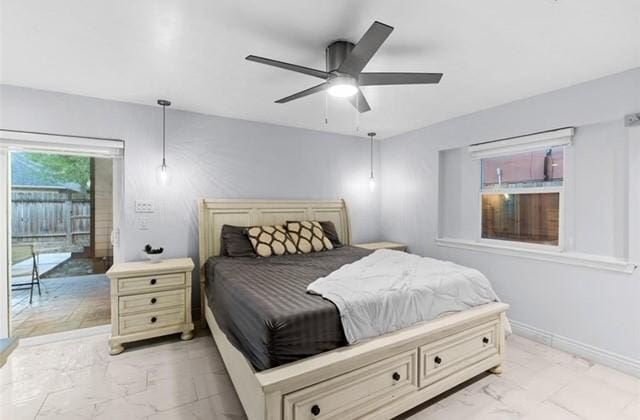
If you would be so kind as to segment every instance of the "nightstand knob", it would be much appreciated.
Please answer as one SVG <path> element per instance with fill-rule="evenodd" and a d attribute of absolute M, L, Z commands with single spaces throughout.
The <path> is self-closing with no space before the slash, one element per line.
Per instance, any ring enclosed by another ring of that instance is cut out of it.
<path fill-rule="evenodd" d="M 150 323 L 155 323 L 157 320 L 158 319 L 154 316 L 155 317 L 152 317 L 150 321 L 152 322 Z"/>
<path fill-rule="evenodd" d="M 150 282 L 151 285 L 155 285 L 157 281 L 156 279 L 151 279 Z"/>
<path fill-rule="evenodd" d="M 489 343 L 489 339 L 487 337 L 483 337 L 482 341 L 484 344 L 488 344 Z"/>
<path fill-rule="evenodd" d="M 442 359 L 438 356 L 437 355 L 434 359 L 434 363 L 439 365 L 442 361 Z"/>
<path fill-rule="evenodd" d="M 311 413 L 315 416 L 319 415 L 320 413 L 320 407 L 317 405 L 313 405 L 311 408 Z"/>
<path fill-rule="evenodd" d="M 150 302 L 152 303 L 150 304 L 155 304 L 157 301 L 158 300 L 154 297 L 155 298 L 152 298 Z"/>
<path fill-rule="evenodd" d="M 394 372 L 392 376 L 392 379 L 395 381 L 399 381 L 401 378 L 400 374 L 398 372 Z"/>

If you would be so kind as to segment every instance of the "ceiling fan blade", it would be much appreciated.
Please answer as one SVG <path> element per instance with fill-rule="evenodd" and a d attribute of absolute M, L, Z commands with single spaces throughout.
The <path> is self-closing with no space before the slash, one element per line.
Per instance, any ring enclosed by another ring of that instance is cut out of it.
<path fill-rule="evenodd" d="M 366 99 L 363 94 L 363 92 L 359 89 L 358 88 L 358 93 L 348 98 L 351 104 L 361 113 L 367 112 L 371 110 L 371 109 Z"/>
<path fill-rule="evenodd" d="M 324 71 L 319 70 L 297 65 L 253 55 L 246 56 L 246 60 L 268 65 L 304 74 L 327 80 L 326 79 L 331 75 Z"/>
<path fill-rule="evenodd" d="M 435 84 L 439 83 L 443 75 L 442 73 L 360 73 L 358 80 L 358 84 L 362 86 L 389 85 L 423 84 Z"/>
<path fill-rule="evenodd" d="M 302 91 L 298 92 L 294 94 L 275 101 L 277 103 L 285 103 L 316 93 L 322 91 L 326 89 L 326 83 L 322 83 L 320 84 Z"/>
<path fill-rule="evenodd" d="M 391 33 L 394 28 L 380 22 L 375 21 L 341 64 L 338 71 L 349 74 L 355 77 L 361 72 L 376 52 Z"/>

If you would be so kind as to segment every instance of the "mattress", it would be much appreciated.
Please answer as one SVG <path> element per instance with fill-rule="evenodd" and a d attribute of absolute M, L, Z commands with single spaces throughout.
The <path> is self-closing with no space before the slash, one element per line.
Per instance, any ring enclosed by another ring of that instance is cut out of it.
<path fill-rule="evenodd" d="M 330 251 L 306 254 L 278 256 L 266 258 L 251 258 L 211 257 L 206 264 L 206 293 L 209 304 L 220 327 L 232 344 L 245 355 L 257 371 L 268 369 L 347 345 L 338 310 L 333 303 L 319 296 L 306 293 L 307 286 L 317 279 L 327 275 L 344 265 L 356 261 L 373 251 L 347 246 Z"/>

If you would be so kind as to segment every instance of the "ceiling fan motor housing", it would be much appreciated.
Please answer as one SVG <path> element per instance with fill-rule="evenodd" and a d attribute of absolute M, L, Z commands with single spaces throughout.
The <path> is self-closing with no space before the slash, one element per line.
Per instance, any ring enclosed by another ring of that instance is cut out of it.
<path fill-rule="evenodd" d="M 340 66 L 349 54 L 353 48 L 354 48 L 355 44 L 347 41 L 335 41 L 327 47 L 325 52 L 326 58 L 326 71 L 329 72 L 337 71 Z"/>

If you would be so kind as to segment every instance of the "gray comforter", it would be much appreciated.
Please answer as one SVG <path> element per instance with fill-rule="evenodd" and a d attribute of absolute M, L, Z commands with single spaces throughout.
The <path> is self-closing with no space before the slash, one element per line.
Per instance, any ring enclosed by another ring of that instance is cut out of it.
<path fill-rule="evenodd" d="M 339 347 L 347 344 L 342 328 L 338 311 L 333 303 L 319 296 L 306 293 L 307 286 L 316 279 L 327 275 L 341 267 L 368 255 L 372 251 L 351 247 L 344 247 L 330 251 L 299 255 L 276 256 L 265 258 L 249 258 L 213 257 L 208 260 L 206 266 L 206 291 L 209 303 L 218 323 L 229 339 L 251 362 L 257 371 L 267 369 Z"/>

